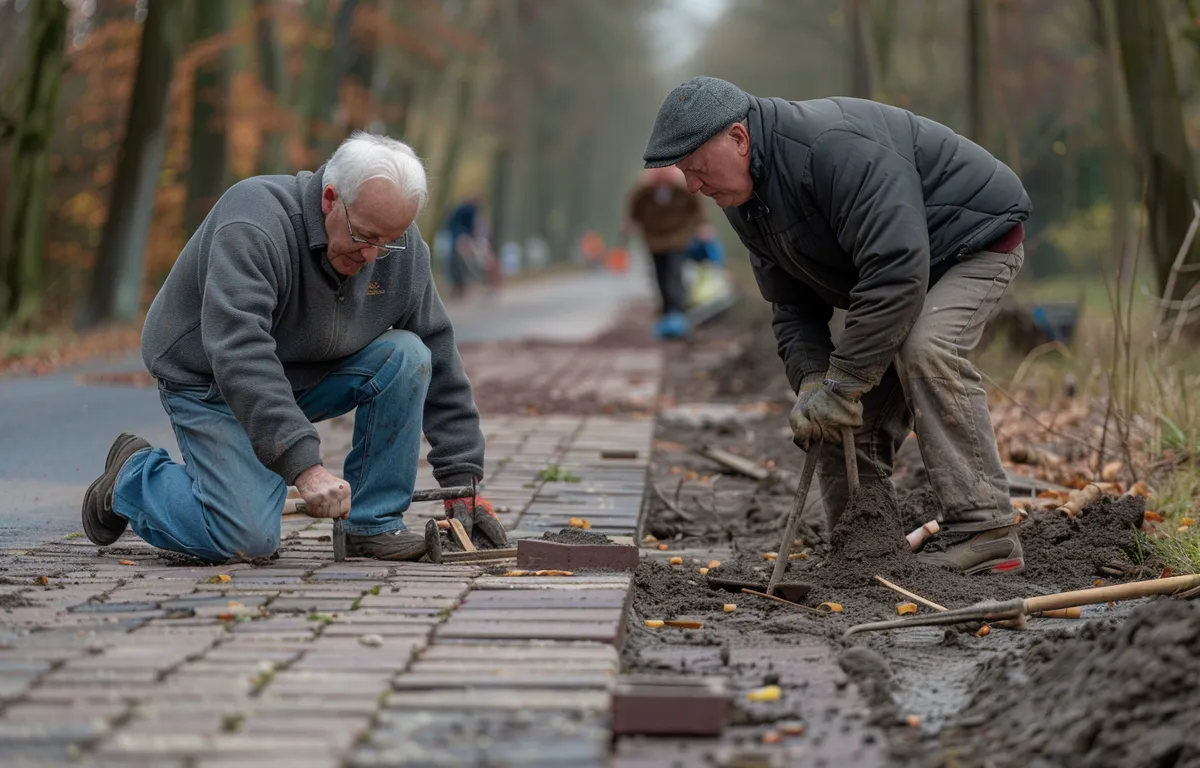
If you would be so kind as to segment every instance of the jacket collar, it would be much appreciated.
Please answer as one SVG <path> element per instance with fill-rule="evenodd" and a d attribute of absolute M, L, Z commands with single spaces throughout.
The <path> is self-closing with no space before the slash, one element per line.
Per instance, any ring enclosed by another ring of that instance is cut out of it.
<path fill-rule="evenodd" d="M 747 125 L 751 148 L 750 165 L 749 169 L 755 192 L 750 200 L 737 208 L 746 221 L 752 221 L 764 217 L 770 213 L 770 209 L 763 201 L 758 191 L 765 186 L 766 172 L 768 167 L 767 144 L 765 137 L 767 132 L 764 126 L 764 113 L 759 99 L 751 97 L 750 108 L 747 117 Z"/>
<path fill-rule="evenodd" d="M 766 147 L 763 110 L 758 99 L 752 97 L 747 118 L 748 129 L 751 145 L 750 173 L 756 189 L 764 179 L 767 166 Z"/>
<path fill-rule="evenodd" d="M 315 172 L 298 174 L 297 180 L 300 190 L 301 211 L 309 247 L 313 251 L 326 249 L 328 245 L 324 214 L 322 208 L 323 176 L 325 165 L 321 165 Z"/>
<path fill-rule="evenodd" d="M 350 279 L 334 270 L 327 256 L 328 239 L 325 227 L 325 216 L 322 209 L 323 175 L 325 168 L 324 164 L 314 172 L 302 172 L 296 176 L 300 194 L 301 213 L 309 250 L 317 259 L 322 272 L 331 282 L 337 288 Z"/>

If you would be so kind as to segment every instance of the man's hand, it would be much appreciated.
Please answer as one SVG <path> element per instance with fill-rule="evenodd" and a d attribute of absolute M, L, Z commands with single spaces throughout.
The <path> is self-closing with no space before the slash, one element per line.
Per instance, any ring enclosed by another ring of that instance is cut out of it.
<path fill-rule="evenodd" d="M 444 507 L 448 516 L 460 521 L 469 536 L 476 526 L 482 535 L 496 548 L 508 546 L 508 540 L 503 527 L 496 516 L 492 504 L 481 496 L 445 500 Z"/>
<path fill-rule="evenodd" d="M 311 517 L 324 518 L 345 518 L 350 514 L 351 490 L 347 482 L 331 474 L 321 465 L 314 465 L 296 477 L 295 486 L 306 504 L 306 514 Z"/>
<path fill-rule="evenodd" d="M 830 377 L 835 371 L 831 369 L 823 384 L 805 398 L 805 384 L 790 415 L 790 422 L 794 435 L 794 442 L 805 451 L 812 450 L 822 439 L 837 439 L 845 427 L 857 428 L 863 424 L 863 408 L 859 398 L 866 387 L 859 381 L 844 381 Z"/>

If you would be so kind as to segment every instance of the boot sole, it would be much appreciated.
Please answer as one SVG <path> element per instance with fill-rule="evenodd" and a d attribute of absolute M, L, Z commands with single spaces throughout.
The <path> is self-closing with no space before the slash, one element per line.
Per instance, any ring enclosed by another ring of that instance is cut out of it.
<path fill-rule="evenodd" d="M 84 531 L 90 541 L 99 546 L 107 546 L 117 541 L 127 528 L 127 521 L 116 530 L 105 528 L 97 528 L 93 526 L 91 519 L 86 510 L 92 507 L 94 496 L 98 491 L 98 487 L 107 477 L 112 470 L 117 458 L 123 449 L 127 447 L 137 436 L 127 433 L 122 433 L 112 444 L 106 456 L 104 473 L 90 484 L 84 495 L 82 522 Z"/>
<path fill-rule="evenodd" d="M 965 570 L 964 575 L 974 575 L 985 572 L 1004 573 L 1013 574 L 1022 572 L 1025 568 L 1024 558 L 1003 558 L 986 562 Z"/>
<path fill-rule="evenodd" d="M 83 507 L 82 522 L 85 534 L 92 543 L 101 546 L 107 546 L 116 542 L 125 531 L 126 525 L 120 526 L 119 531 L 105 527 L 99 528 L 92 526 L 92 516 L 88 514 L 87 510 L 93 508 L 94 498 L 100 486 L 107 478 L 109 472 L 106 468 L 105 473 L 92 482 L 85 493 Z M 102 504 L 102 499 L 98 503 Z"/>

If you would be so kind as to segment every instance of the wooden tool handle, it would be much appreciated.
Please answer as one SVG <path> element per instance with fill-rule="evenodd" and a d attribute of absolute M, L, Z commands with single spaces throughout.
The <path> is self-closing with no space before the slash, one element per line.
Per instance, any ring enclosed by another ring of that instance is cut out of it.
<path fill-rule="evenodd" d="M 1027 614 L 1051 610 L 1126 600 L 1155 595 L 1164 595 L 1200 586 L 1200 575 L 1186 575 L 1136 582 L 1111 586 L 1085 589 L 1029 598 L 1025 599 L 1025 610 Z"/>

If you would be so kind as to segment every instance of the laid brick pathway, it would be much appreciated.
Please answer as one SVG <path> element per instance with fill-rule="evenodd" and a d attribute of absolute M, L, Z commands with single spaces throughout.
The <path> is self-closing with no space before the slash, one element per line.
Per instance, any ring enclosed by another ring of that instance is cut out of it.
<path fill-rule="evenodd" d="M 284 519 L 282 547 L 271 564 L 205 566 L 152 548 L 128 534 L 110 548 L 97 548 L 80 535 L 23 550 L 0 549 L 0 765 L 307 766 L 457 765 L 604 766 L 610 748 L 608 683 L 615 674 L 631 577 L 608 573 L 570 577 L 503 577 L 504 568 L 332 560 L 329 522 Z M 517 415 L 485 417 L 488 450 L 484 493 L 497 505 L 514 539 L 562 528 L 570 517 L 587 518 L 597 532 L 632 537 L 638 523 L 654 421 L 648 417 Z M 591 393 L 598 396 L 653 398 L 660 362 L 642 351 L 626 362 L 613 350 L 607 369 L 590 368 Z M 335 468 L 348 447 L 350 420 L 322 425 L 327 463 Z M 419 531 L 425 518 L 442 514 L 441 504 L 417 504 L 405 517 Z M 548 367 L 544 353 L 507 361 L 506 377 L 519 367 Z M 501 366 L 467 360 L 473 378 L 484 380 Z M 615 448 L 637 451 L 634 459 L 601 459 L 602 451 Z M 417 487 L 433 487 L 428 467 L 422 467 Z M 559 481 L 538 479 L 552 467 Z"/>

